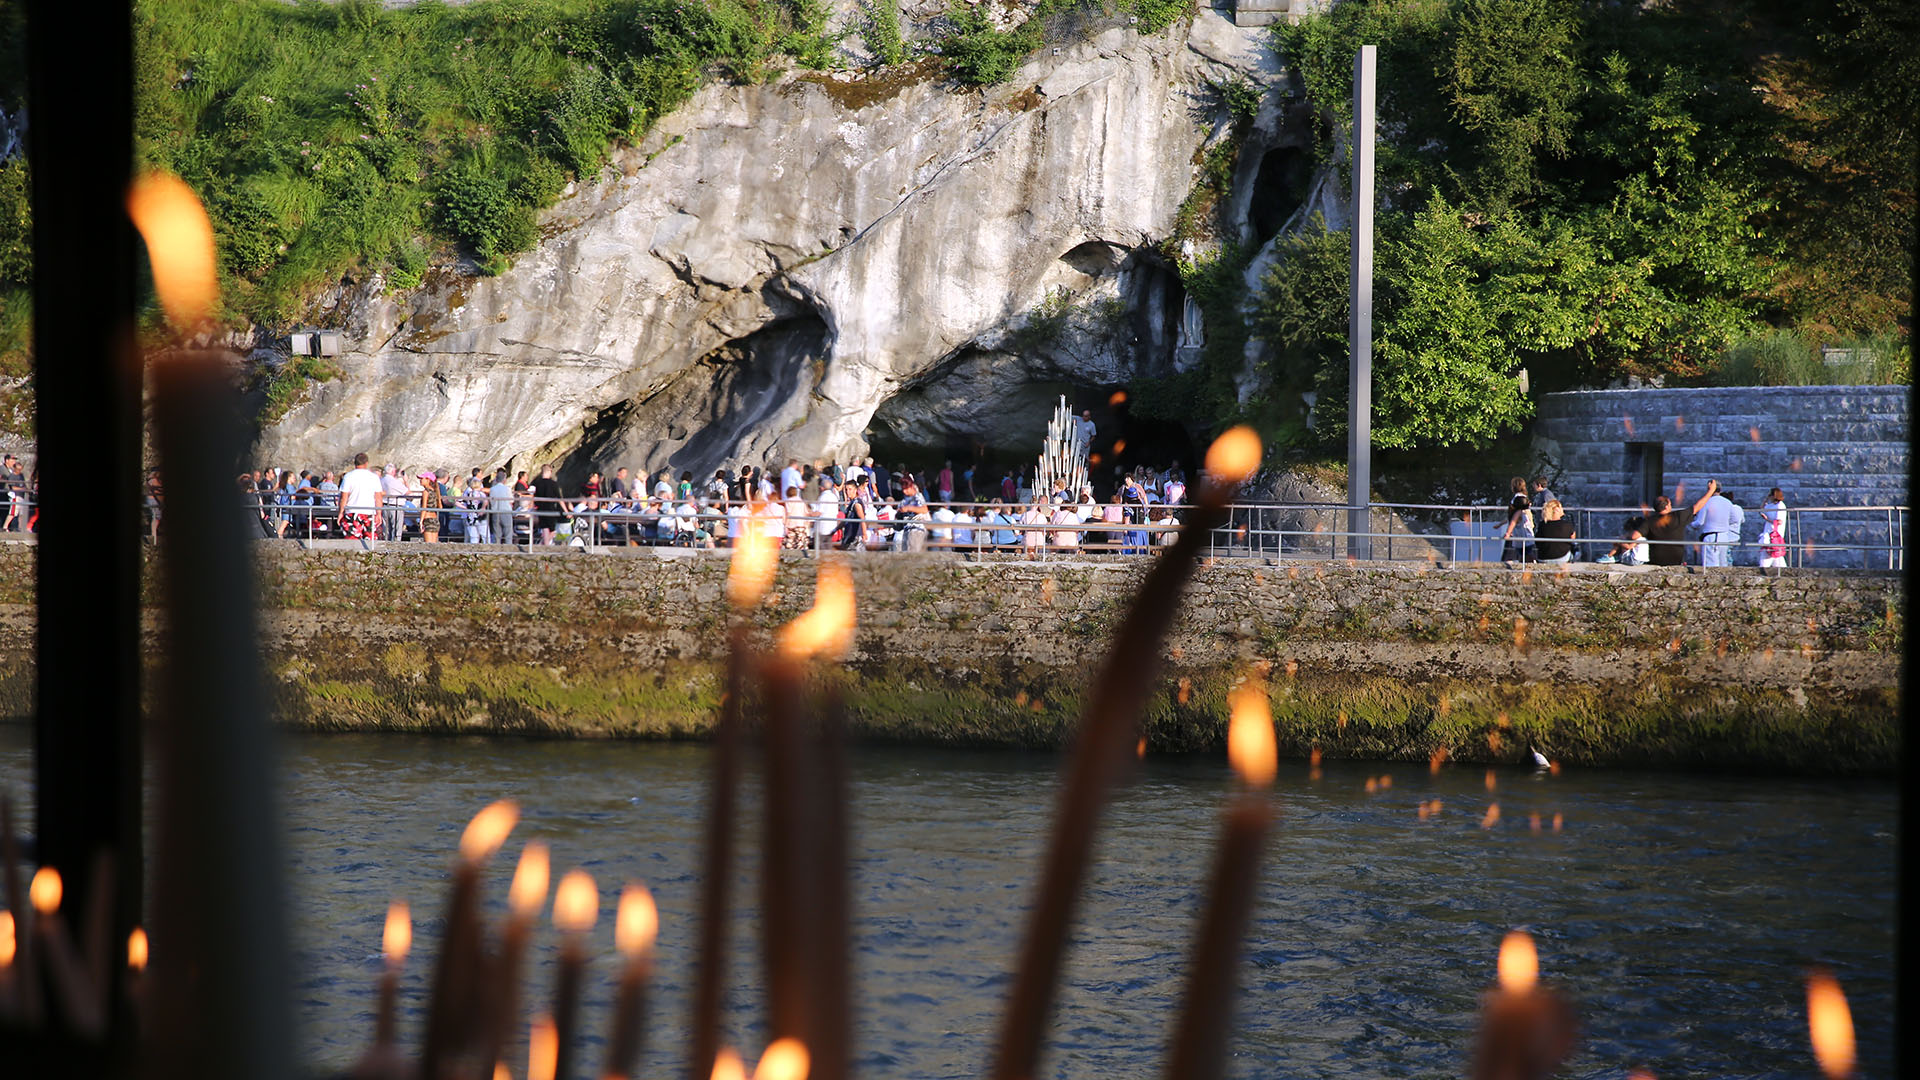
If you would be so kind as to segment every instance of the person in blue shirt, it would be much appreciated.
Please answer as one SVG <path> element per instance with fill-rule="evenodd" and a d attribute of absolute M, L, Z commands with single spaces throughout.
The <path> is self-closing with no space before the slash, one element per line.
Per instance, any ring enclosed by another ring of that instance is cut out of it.
<path fill-rule="evenodd" d="M 1708 567 L 1724 567 L 1732 565 L 1731 558 L 1733 547 L 1739 540 L 1740 528 L 1744 520 L 1744 510 L 1721 494 L 1717 480 L 1709 480 L 1706 494 L 1693 505 L 1695 513 L 1690 526 L 1698 531 L 1701 544 L 1701 565 Z"/>
<path fill-rule="evenodd" d="M 991 512 L 989 520 L 993 526 L 990 542 L 997 547 L 1011 547 L 1019 542 L 1019 534 L 1014 530 L 1015 520 L 1007 514 L 1006 508 L 1001 499 L 995 497 L 991 502 Z"/>

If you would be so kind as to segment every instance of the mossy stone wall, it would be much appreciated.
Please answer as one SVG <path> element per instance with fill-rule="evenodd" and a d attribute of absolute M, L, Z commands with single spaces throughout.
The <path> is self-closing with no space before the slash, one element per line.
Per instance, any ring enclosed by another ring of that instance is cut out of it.
<path fill-rule="evenodd" d="M 1219 561 L 1200 568 L 1164 648 L 1163 679 L 1145 707 L 1148 749 L 1208 750 L 1222 739 L 1225 686 L 1250 666 L 1270 675 L 1283 745 L 1289 752 L 1496 761 L 1523 759 L 1530 745 L 1564 761 L 1879 772 L 1897 764 L 1901 578 L 1858 570 L 1764 576 L 1754 570 L 1537 572 Z M 530 555 L 408 545 L 376 551 L 259 548 L 265 654 L 281 720 L 298 727 L 675 738 L 705 735 L 723 690 L 725 553 L 654 551 Z M 1147 564 L 1136 561 L 1053 562 L 875 554 L 853 559 L 860 618 L 853 656 L 821 674 L 838 689 L 855 732 L 866 738 L 952 745 L 1058 746 L 1069 739 L 1083 696 Z M 22 716 L 31 684 L 31 548 L 1 549 L 0 708 Z M 811 604 L 814 561 L 788 555 L 753 625 L 760 640 Z"/>

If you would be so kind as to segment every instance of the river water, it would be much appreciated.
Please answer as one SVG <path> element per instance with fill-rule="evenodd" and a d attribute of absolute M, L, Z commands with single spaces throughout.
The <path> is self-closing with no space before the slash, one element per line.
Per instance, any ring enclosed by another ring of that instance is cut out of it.
<path fill-rule="evenodd" d="M 1577 1000 L 1585 1031 L 1568 1076 L 1617 1078 L 1636 1065 L 1663 1077 L 1813 1076 L 1805 1039 L 1802 971 L 1816 961 L 1837 971 L 1855 1008 L 1864 1076 L 1891 1076 L 1896 791 L 1892 784 L 1648 773 L 1499 770 L 1491 796 L 1482 769 L 1328 763 L 1320 780 L 1284 762 L 1231 1049 L 1234 1077 L 1461 1076 L 1501 934 L 1516 925 L 1535 931 L 1543 976 Z M 623 880 L 647 881 L 663 914 L 649 1075 L 679 1075 L 690 975 L 709 750 L 697 745 L 298 735 L 284 742 L 284 794 L 304 1057 L 322 1070 L 348 1066 L 370 1030 L 384 907 L 396 895 L 413 903 L 417 946 L 432 947 L 450 857 L 466 819 L 493 798 L 519 799 L 525 816 L 497 865 L 489 901 L 500 911 L 518 844 L 535 837 L 551 844 L 557 873 L 577 864 L 595 875 L 605 898 L 584 1030 L 599 1032 L 613 992 L 612 902 Z M 1061 757 L 1057 755 L 865 748 L 852 755 L 858 1067 L 866 1077 L 972 1077 L 982 1074 L 1052 812 Z M 1224 763 L 1204 758 L 1151 758 L 1111 807 L 1066 972 L 1043 1076 L 1140 1077 L 1158 1074 L 1227 790 Z M 752 807 L 743 823 L 727 1036 L 751 1057 L 760 1044 Z M 0 728 L 0 784 L 24 797 L 31 774 L 27 732 Z M 403 1033 L 411 1039 L 421 1026 L 426 965 L 414 962 L 403 985 Z M 542 941 L 525 993 L 542 1000 L 551 984 L 552 942 Z M 1415 807 L 1437 797 L 1443 812 L 1422 822 Z M 1391 773 L 1391 788 L 1368 795 L 1367 778 Z M 1480 826 L 1490 800 L 1503 808 L 1499 825 Z"/>

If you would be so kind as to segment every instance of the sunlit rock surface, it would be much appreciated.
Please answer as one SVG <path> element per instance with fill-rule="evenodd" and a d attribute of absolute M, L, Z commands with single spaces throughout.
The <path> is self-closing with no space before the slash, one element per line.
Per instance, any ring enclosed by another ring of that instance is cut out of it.
<path fill-rule="evenodd" d="M 572 464 L 703 469 L 764 456 L 840 457 L 865 451 L 868 429 L 919 446 L 1036 441 L 1061 386 L 1102 387 L 1171 368 L 1184 302 L 1175 273 L 1153 246 L 1168 237 L 1205 147 L 1229 122 L 1209 82 L 1275 65 L 1263 32 L 1204 9 L 1159 35 L 1142 35 L 1117 18 L 1084 24 L 1066 41 L 1040 50 L 1010 83 L 984 91 L 959 89 L 925 61 L 857 78 L 844 73 L 790 75 L 768 86 L 711 85 L 618 159 L 599 183 L 581 185 L 545 217 L 543 242 L 496 279 L 439 270 L 415 291 L 381 296 L 377 281 L 339 293 L 322 320 L 346 329 L 345 377 L 312 387 L 311 397 L 262 433 L 261 459 L 295 468 L 341 462 L 357 451 L 433 467 L 560 459 Z M 1278 113 L 1269 101 L 1253 139 L 1271 143 Z"/>

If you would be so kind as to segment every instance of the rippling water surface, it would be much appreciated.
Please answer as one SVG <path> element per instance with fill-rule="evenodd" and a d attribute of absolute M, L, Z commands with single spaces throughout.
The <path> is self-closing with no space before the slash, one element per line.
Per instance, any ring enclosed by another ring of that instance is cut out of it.
<path fill-rule="evenodd" d="M 1569 1075 L 1614 1078 L 1639 1065 L 1662 1077 L 1807 1076 L 1801 972 L 1810 961 L 1831 965 L 1847 985 L 1860 1031 L 1864 1075 L 1890 1076 L 1896 791 L 1891 784 L 1571 771 L 1557 778 L 1504 769 L 1490 797 L 1482 769 L 1331 764 L 1310 783 L 1304 763 L 1284 763 L 1276 796 L 1281 809 L 1250 934 L 1230 1071 L 1237 1077 L 1460 1076 L 1501 933 L 1515 924 L 1535 930 L 1544 974 L 1579 1001 L 1585 1036 Z M 580 864 L 598 879 L 608 905 L 594 938 L 612 956 L 611 901 L 626 878 L 649 882 L 663 911 L 650 1075 L 677 1075 L 692 979 L 696 871 L 709 753 L 699 746 L 302 735 L 285 743 L 285 805 L 305 1058 L 327 1069 L 349 1065 L 370 1027 L 384 907 L 396 895 L 413 902 L 421 945 L 432 947 L 450 854 L 467 817 L 492 798 L 518 798 L 526 815 L 495 869 L 491 902 L 499 911 L 518 844 L 537 837 L 553 846 L 556 873 Z M 853 757 L 859 1066 L 867 1077 L 972 1077 L 982 1074 L 1052 810 L 1058 756 L 863 748 Z M 1157 1075 L 1219 823 L 1226 771 L 1217 760 L 1152 758 L 1111 808 L 1070 959 L 1043 1074 L 1079 1078 Z M 751 1051 L 762 1043 L 753 903 L 754 817 L 743 820 L 728 1038 Z M 0 782 L 23 794 L 31 775 L 25 730 L 0 730 Z M 598 1032 L 611 999 L 614 960 L 603 959 L 588 1002 L 587 1030 Z M 408 970 L 404 1031 L 418 1032 L 426 980 L 419 962 Z M 525 991 L 539 1000 L 551 986 L 551 949 L 539 955 Z M 1416 804 L 1438 796 L 1445 806 L 1437 820 L 1417 821 Z M 1479 827 L 1487 802 L 1497 797 L 1504 815 L 1493 830 Z M 1368 796 L 1363 781 L 1387 770 L 1392 789 Z"/>

